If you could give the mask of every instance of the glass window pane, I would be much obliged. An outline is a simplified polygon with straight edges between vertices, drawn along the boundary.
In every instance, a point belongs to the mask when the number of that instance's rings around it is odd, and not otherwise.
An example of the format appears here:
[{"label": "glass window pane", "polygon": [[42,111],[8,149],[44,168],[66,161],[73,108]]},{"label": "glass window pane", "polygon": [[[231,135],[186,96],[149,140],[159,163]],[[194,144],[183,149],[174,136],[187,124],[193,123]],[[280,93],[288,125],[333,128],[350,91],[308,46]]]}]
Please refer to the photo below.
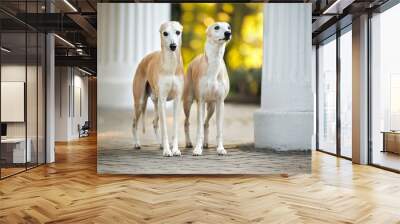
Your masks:
[{"label": "glass window pane", "polygon": [[28,150],[30,147],[30,159],[27,165],[28,168],[33,167],[37,165],[37,159],[38,155],[37,152],[38,148],[37,137],[38,128],[37,111],[37,100],[38,94],[37,83],[38,69],[37,65],[38,61],[38,51],[37,47],[38,43],[38,37],[36,32],[28,32],[27,35],[28,40],[27,61],[27,83],[26,81],[27,91],[26,99],[27,107],[27,134]]},{"label": "glass window pane", "polygon": [[[38,34],[35,30],[27,29],[27,76],[26,85],[27,90],[26,97],[27,97],[26,102],[27,105],[26,109],[27,113],[27,136],[28,150],[30,147],[30,160],[27,164],[28,169],[37,165],[38,152],[38,141],[37,137],[38,127],[38,110],[37,106],[38,102],[38,91],[37,87],[38,73]],[[27,2],[27,6],[25,11],[28,13],[38,13],[38,1],[33,1],[31,2]],[[33,17],[32,20],[39,18],[37,17]],[[31,21],[35,23],[37,21]]]},{"label": "glass window pane", "polygon": [[19,33],[1,33],[1,47],[8,50],[1,50],[1,122],[2,126],[1,153],[2,178],[25,170],[26,161],[30,162],[30,149],[26,150],[29,144],[26,144],[26,130],[25,107],[26,75],[26,32],[21,32]]},{"label": "glass window pane", "polygon": [[[45,59],[46,55],[45,50],[45,35],[17,20],[1,12],[0,13],[0,19],[8,21],[0,23],[0,33],[1,55],[0,61],[1,69],[0,84],[1,94],[1,131],[2,137],[0,147],[0,177],[2,178],[25,170],[45,162]],[[26,13],[44,13],[45,0],[38,1],[0,1],[0,6],[13,14],[17,14],[22,17]],[[34,19],[38,17],[33,16]]]},{"label": "glass window pane", "polygon": [[400,19],[400,5],[397,5],[392,8],[380,14],[375,15],[372,19],[372,66],[372,113],[372,163],[393,169],[400,170],[400,115],[399,111],[400,107],[400,65],[399,61],[400,43],[400,32],[396,28]]},{"label": "glass window pane", "polygon": [[319,80],[319,94],[318,98],[319,116],[319,149],[332,153],[336,153],[336,40],[333,40],[319,47]]},{"label": "glass window pane", "polygon": [[45,61],[46,57],[45,48],[45,35],[39,32],[38,53],[38,108],[38,164],[42,164],[45,163],[45,86]]},{"label": "glass window pane", "polygon": [[350,31],[340,36],[340,67],[341,71],[340,75],[340,105],[341,135],[341,155],[351,158],[352,156],[352,32]]}]

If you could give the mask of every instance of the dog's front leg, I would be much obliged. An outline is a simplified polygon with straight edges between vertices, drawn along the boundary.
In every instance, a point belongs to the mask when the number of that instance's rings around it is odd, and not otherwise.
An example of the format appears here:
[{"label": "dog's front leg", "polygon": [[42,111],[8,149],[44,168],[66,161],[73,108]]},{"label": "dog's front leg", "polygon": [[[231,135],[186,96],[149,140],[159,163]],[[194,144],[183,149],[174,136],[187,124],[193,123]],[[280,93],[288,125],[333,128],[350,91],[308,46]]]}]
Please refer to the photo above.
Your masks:
[{"label": "dog's front leg", "polygon": [[216,117],[217,135],[217,153],[220,155],[224,155],[227,153],[223,145],[223,126],[224,106],[224,102],[221,98],[221,100],[217,101],[216,110]]},{"label": "dog's front leg", "polygon": [[178,132],[179,114],[179,108],[178,110],[180,103],[180,95],[179,97],[178,95],[174,101],[173,110],[173,123],[173,141],[172,152],[174,156],[180,156],[181,154],[181,153],[178,147]]},{"label": "dog's front leg", "polygon": [[172,152],[171,152],[168,140],[167,131],[166,111],[166,99],[167,98],[159,96],[161,97],[158,97],[158,107],[160,120],[161,128],[162,141],[163,149],[163,155],[166,156],[172,156]]},{"label": "dog's front leg", "polygon": [[204,101],[200,99],[198,102],[198,107],[197,114],[198,112],[197,123],[197,142],[194,150],[193,151],[193,155],[195,156],[202,155],[202,148],[204,136],[204,127],[203,127],[205,108],[205,103]]}]

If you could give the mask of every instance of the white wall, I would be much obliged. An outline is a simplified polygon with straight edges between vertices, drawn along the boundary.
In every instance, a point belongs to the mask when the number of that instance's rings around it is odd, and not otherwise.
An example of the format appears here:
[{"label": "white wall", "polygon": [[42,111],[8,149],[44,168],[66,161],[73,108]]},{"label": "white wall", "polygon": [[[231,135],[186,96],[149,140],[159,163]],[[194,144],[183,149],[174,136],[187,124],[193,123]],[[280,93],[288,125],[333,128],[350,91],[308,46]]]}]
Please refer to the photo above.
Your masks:
[{"label": "white wall", "polygon": [[[77,74],[75,73],[74,77],[74,81],[73,85],[75,86],[74,96],[75,104],[74,109],[75,107],[75,113],[73,113],[73,117],[71,121],[72,131],[71,129],[71,134],[73,138],[75,138],[79,137],[79,133],[77,128],[78,124],[82,126],[86,120],[87,122],[88,120],[88,77],[86,76],[82,76],[82,72]],[[80,100],[81,110],[81,114],[78,107],[79,102],[77,101]],[[80,99],[78,99],[79,94],[76,90],[80,90]],[[76,69],[75,72],[77,71]]]},{"label": "white wall", "polygon": [[[26,83],[26,70],[27,68],[29,75],[31,70],[34,70],[32,66],[25,67],[25,65],[2,65],[1,68],[1,81],[4,82],[13,81],[22,82]],[[8,128],[7,126],[9,136],[20,137],[24,137],[25,135],[25,123],[23,122],[11,122],[13,123],[8,123]],[[7,110],[7,108],[1,108],[1,110]],[[4,97],[6,96],[2,96],[2,98]],[[24,110],[24,108],[21,109]]]},{"label": "white wall", "polygon": [[[55,130],[55,141],[67,141],[75,139],[79,137],[78,124],[83,125],[88,119],[88,77],[82,75],[85,75],[75,68],[69,67],[56,67],[55,94],[55,121],[56,125]],[[81,104],[82,114],[79,111],[77,105]],[[81,103],[78,102],[79,90],[81,97],[80,96]]]},{"label": "white wall", "polygon": [[[26,114],[27,117],[21,122],[7,122],[7,137],[13,138],[14,137],[25,137],[25,134],[29,140],[32,153],[32,161],[36,162],[36,158],[39,159],[38,163],[43,163],[45,158],[44,154],[45,146],[45,120],[44,111],[45,101],[44,76],[41,65],[40,67],[30,65],[26,66],[23,64],[3,64],[1,67],[2,82],[24,82],[26,86],[26,107],[23,105],[20,109],[19,113]],[[1,107],[2,112],[9,110],[16,110],[16,108],[11,108]],[[20,90],[20,94],[24,94],[24,90]],[[13,113],[17,113],[17,111],[7,111]],[[2,95],[2,98],[7,97],[7,95]],[[37,158],[37,153],[39,154]]]},{"label": "white wall", "polygon": [[[31,107],[27,109],[28,131],[28,138],[31,133],[36,133],[36,124],[37,116],[35,112],[37,107],[36,100],[36,82],[31,76],[33,73],[36,78],[36,66],[14,65],[11,64],[7,65],[2,65],[1,70],[1,81],[15,81],[22,82],[26,83],[26,71],[28,75],[29,87],[35,86],[32,88],[27,88],[27,107]],[[25,130],[26,122],[8,122],[7,129],[7,133],[8,137],[25,137]],[[5,110],[8,108],[1,108],[1,110]]]},{"label": "white wall", "polygon": [[68,90],[70,82],[69,69],[68,67],[56,67],[55,70],[55,141],[68,141],[69,126],[68,122],[69,112],[69,97]]}]

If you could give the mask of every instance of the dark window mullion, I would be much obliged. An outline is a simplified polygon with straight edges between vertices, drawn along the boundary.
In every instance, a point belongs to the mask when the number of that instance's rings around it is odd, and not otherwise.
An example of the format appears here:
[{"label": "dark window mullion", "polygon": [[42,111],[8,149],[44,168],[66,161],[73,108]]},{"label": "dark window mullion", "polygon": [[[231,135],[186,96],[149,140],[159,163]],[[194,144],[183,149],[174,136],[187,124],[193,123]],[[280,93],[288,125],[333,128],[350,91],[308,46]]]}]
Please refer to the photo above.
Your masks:
[{"label": "dark window mullion", "polygon": [[340,48],[340,38],[341,34],[340,30],[337,30],[336,35],[336,152],[337,156],[341,157],[341,108],[340,106],[341,100],[340,93],[341,95],[341,90],[340,86],[341,82],[341,77]]},{"label": "dark window mullion", "polygon": [[[42,70],[42,83],[44,80],[44,112],[44,137],[43,135],[44,141],[44,163],[47,163],[47,144],[48,146],[47,139],[47,124],[48,126],[47,117],[47,70],[47,52],[48,34],[46,31],[44,34],[44,55],[42,61],[44,58],[44,67]],[[45,6],[45,13],[48,13],[48,4],[47,0],[44,2]],[[43,75],[44,73],[44,77]]]},{"label": "dark window mullion", "polygon": [[316,58],[315,56],[316,64],[316,81],[315,79],[316,84],[315,89],[316,87],[316,122],[316,148],[318,151],[319,147],[319,45],[316,45]]},{"label": "dark window mullion", "polygon": [[368,122],[367,126],[368,138],[367,136],[368,146],[367,144],[368,152],[368,157],[367,155],[368,164],[373,164],[373,160],[372,129],[372,75],[372,59],[371,61],[372,53],[372,22],[371,24],[372,16],[372,12],[370,11],[368,12],[367,29],[367,45],[368,49],[367,56],[367,83],[368,87],[367,94],[367,118]]},{"label": "dark window mullion", "polygon": [[[38,166],[39,162],[39,77],[39,52],[39,34],[40,33],[36,32],[36,55],[37,59],[36,64],[36,166]],[[38,4],[39,6],[39,1],[37,0],[36,3],[36,13],[39,13],[39,9]]]},{"label": "dark window mullion", "polygon": [[[2,65],[2,53],[0,50],[0,124],[2,124],[1,119],[1,109],[2,111],[1,104],[1,83],[2,77],[1,79],[2,75],[1,71]],[[0,179],[2,179],[2,157],[1,155],[2,149],[1,145],[3,144],[0,144]],[[2,45],[2,34],[1,29],[2,31],[1,27],[2,29],[1,24],[3,23],[0,23],[0,48]],[[0,135],[1,137],[1,133]]]},{"label": "dark window mullion", "polygon": [[[24,110],[25,130],[25,170],[27,170],[27,150],[28,146],[27,137],[27,127],[28,123],[27,116],[27,84],[28,78],[27,80],[28,66],[28,27],[26,23],[25,28],[25,85],[24,92],[25,90],[24,97],[25,95],[24,106]],[[27,21],[27,0],[25,2],[25,21]]]}]

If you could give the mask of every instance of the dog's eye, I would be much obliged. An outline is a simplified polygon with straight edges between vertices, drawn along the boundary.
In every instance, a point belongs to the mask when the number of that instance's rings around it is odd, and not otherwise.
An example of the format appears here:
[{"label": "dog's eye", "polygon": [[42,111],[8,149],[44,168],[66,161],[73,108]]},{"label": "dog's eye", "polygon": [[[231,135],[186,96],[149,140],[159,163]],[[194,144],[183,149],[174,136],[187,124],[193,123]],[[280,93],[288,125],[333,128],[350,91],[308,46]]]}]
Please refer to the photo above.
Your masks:
[{"label": "dog's eye", "polygon": [[165,36],[168,36],[168,32],[163,32],[164,37]]},{"label": "dog's eye", "polygon": [[180,31],[176,31],[176,34],[179,35],[180,35],[181,32]]},{"label": "dog's eye", "polygon": [[231,28],[232,27],[228,26],[228,30],[231,30]]},{"label": "dog's eye", "polygon": [[221,28],[219,26],[215,26],[214,28],[215,30],[219,30]]}]

